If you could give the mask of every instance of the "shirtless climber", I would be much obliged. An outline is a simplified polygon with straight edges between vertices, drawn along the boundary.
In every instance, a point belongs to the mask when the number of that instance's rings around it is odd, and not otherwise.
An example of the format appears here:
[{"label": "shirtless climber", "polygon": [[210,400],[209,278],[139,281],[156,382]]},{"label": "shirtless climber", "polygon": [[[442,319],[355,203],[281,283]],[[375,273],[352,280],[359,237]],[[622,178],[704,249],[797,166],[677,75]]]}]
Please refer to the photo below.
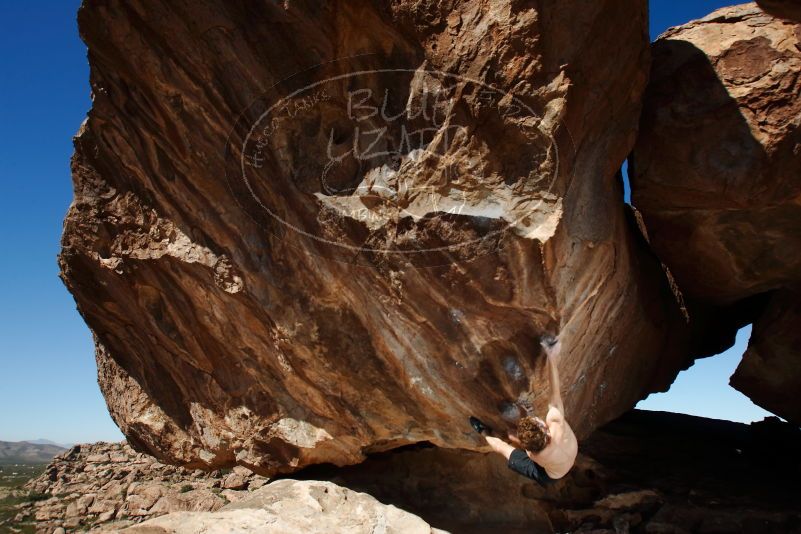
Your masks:
[{"label": "shirtless climber", "polygon": [[561,399],[557,363],[561,345],[559,340],[551,336],[543,336],[541,342],[546,354],[546,363],[549,373],[551,395],[547,414],[544,422],[538,417],[525,416],[518,421],[517,435],[508,434],[509,440],[521,448],[516,448],[499,438],[492,436],[493,430],[474,417],[470,417],[470,425],[484,437],[492,449],[507,459],[509,468],[544,485],[548,484],[566,475],[574,464],[578,448],[576,437],[564,417],[564,407]]}]

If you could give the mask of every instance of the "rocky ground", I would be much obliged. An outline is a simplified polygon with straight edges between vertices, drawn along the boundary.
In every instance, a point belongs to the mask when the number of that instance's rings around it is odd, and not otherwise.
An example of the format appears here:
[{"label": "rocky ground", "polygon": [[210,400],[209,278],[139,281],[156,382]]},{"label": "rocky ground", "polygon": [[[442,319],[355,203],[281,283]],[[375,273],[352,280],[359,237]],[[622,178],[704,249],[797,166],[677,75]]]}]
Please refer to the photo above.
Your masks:
[{"label": "rocky ground", "polygon": [[696,533],[801,533],[801,465],[796,452],[801,449],[801,430],[776,418],[749,425],[668,413],[634,411],[607,425],[582,442],[578,462],[570,474],[546,490],[510,471],[499,456],[437,448],[424,444],[371,456],[364,464],[343,468],[323,465],[305,469],[288,478],[269,480],[238,467],[231,471],[193,471],[165,465],[122,444],[101,443],[77,446],[53,461],[42,474],[25,485],[33,498],[17,507],[15,517],[0,527],[12,532],[101,532],[114,531],[169,514],[136,532],[215,532],[220,521],[259,533],[271,524],[269,532],[354,532],[372,526],[412,525],[415,533],[441,529],[455,533],[571,532],[673,534]]},{"label": "rocky ground", "polygon": [[339,469],[311,468],[293,476],[327,479],[417,514],[432,525],[456,533],[571,532],[673,534],[698,533],[801,533],[801,459],[801,432],[798,427],[773,418],[750,425],[670,413],[635,410],[606,425],[580,443],[580,455],[571,473],[546,490],[508,470],[503,461],[493,456],[422,447],[371,457],[362,465]]},{"label": "rocky ground", "polygon": [[370,495],[339,486],[327,481],[302,481],[285,479],[273,482],[251,493],[246,497],[215,512],[178,512],[159,517],[125,530],[126,534],[202,533],[207,534],[253,533],[286,534],[329,534],[333,533],[354,534],[447,534],[447,532],[433,527],[423,519],[398,507],[382,503]]},{"label": "rocky ground", "polygon": [[96,443],[75,446],[52,461],[41,475],[29,481],[23,490],[29,495],[29,499],[17,507],[16,514],[0,527],[14,532],[34,525],[36,532],[50,533],[60,526],[70,531],[92,530],[104,525],[108,528],[117,529],[140,522],[152,517],[175,511],[214,511],[265,484],[268,480],[240,467],[227,471],[194,471],[162,464],[150,456],[138,453],[125,443]]}]

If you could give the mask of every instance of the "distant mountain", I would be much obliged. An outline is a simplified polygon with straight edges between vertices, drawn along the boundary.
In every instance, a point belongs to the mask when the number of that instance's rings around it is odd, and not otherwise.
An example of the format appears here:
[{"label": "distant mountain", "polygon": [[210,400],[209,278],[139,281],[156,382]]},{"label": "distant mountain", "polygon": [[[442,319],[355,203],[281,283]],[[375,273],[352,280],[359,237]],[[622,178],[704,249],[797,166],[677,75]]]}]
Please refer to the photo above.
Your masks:
[{"label": "distant mountain", "polygon": [[34,444],[49,445],[53,445],[59,447],[65,448],[69,448],[74,444],[68,443],[58,443],[50,440],[39,438],[41,439],[29,440],[23,440],[24,442]]},{"label": "distant mountain", "polygon": [[67,450],[63,447],[47,443],[13,442],[0,441],[0,465],[6,464],[25,463],[47,463],[55,456]]}]

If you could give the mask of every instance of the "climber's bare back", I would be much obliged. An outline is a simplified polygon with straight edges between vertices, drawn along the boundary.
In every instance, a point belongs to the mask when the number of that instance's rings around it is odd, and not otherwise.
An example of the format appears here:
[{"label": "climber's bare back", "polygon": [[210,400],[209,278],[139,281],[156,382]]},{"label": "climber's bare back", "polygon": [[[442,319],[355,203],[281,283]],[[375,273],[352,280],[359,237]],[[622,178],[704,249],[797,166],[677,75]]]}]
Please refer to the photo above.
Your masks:
[{"label": "climber's bare back", "polygon": [[526,451],[530,458],[545,469],[547,474],[553,479],[561,478],[567,474],[574,464],[578,449],[578,444],[575,435],[559,409],[555,406],[550,406],[545,422],[548,427],[551,439],[544,449],[536,453]]}]

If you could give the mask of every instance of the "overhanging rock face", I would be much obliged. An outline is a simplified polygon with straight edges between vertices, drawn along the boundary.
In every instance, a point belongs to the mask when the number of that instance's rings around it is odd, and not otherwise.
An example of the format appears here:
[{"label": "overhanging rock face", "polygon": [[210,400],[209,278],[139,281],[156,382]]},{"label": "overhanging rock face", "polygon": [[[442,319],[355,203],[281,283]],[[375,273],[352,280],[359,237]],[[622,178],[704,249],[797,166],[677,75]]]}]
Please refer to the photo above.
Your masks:
[{"label": "overhanging rock face", "polygon": [[645,393],[668,386],[685,359],[685,323],[658,262],[649,253],[625,209],[616,172],[633,144],[648,62],[645,1],[568,2],[337,2],[85,2],[79,11],[79,27],[89,49],[93,107],[76,137],[73,164],[75,199],[67,217],[60,260],[63,277],[96,337],[99,381],[115,421],[134,444],[169,462],[200,466],[246,465],[261,473],[289,471],[315,462],[357,463],[368,453],[424,440],[442,447],[478,449],[480,442],[465,421],[472,413],[501,428],[527,410],[542,410],[548,393],[538,336],[559,331],[564,345],[560,368],[568,418],[581,436],[635,404]]},{"label": "overhanging rock face", "polygon": [[[801,23],[788,18],[777,18],[765,13],[753,3],[718,10],[704,18],[667,31],[653,46],[653,67],[632,167],[632,201],[643,214],[653,248],[670,269],[689,302],[713,308],[713,313],[724,317],[733,307],[740,319],[731,321],[730,329],[754,320],[753,335],[744,359],[730,383],[772,413],[801,423],[801,406],[796,399],[801,382],[798,329],[801,280],[801,64]],[[775,8],[784,2],[765,2]]]}]

